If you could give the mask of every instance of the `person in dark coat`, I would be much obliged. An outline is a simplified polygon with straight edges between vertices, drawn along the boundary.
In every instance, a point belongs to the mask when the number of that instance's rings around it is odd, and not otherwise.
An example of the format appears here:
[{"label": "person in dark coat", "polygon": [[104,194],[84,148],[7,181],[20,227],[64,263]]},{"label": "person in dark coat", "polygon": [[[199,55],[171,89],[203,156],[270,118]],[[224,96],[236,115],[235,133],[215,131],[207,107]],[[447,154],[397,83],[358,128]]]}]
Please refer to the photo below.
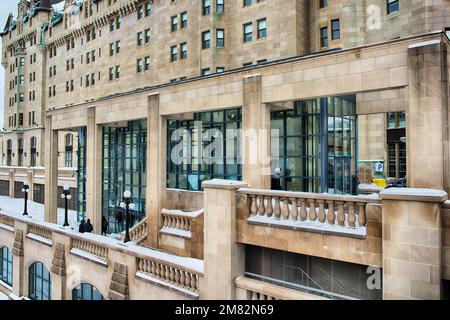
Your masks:
[{"label": "person in dark coat", "polygon": [[109,222],[108,221],[105,216],[102,216],[102,233],[105,237],[107,235],[108,227]]},{"label": "person in dark coat", "polygon": [[85,233],[86,229],[86,223],[84,219],[82,219],[79,226],[79,232],[81,233]]},{"label": "person in dark coat", "polygon": [[90,221],[90,219],[87,219],[87,221],[85,225],[85,232],[90,233],[94,232],[93,231],[93,226]]},{"label": "person in dark coat", "polygon": [[276,168],[274,171],[274,173],[271,178],[271,189],[274,190],[283,190],[282,186],[281,185],[281,170],[280,168]]},{"label": "person in dark coat", "polygon": [[118,227],[119,232],[122,232],[123,230],[123,219],[122,212],[119,210],[118,209],[116,213],[115,220],[116,224]]}]

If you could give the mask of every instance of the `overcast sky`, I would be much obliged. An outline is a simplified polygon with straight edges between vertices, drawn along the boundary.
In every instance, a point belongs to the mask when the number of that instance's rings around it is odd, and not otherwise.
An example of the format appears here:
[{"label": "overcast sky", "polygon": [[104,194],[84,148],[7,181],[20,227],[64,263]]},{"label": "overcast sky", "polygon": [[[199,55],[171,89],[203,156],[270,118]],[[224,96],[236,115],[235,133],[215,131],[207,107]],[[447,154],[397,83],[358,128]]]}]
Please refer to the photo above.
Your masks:
[{"label": "overcast sky", "polygon": [[[2,32],[9,14],[9,13],[13,13],[16,18],[17,14],[17,5],[19,0],[0,0],[0,29]],[[0,120],[0,129],[4,127],[3,122],[4,97],[4,70],[3,66],[0,66],[0,115],[1,113]],[[0,40],[0,51],[1,53],[2,44]]]}]

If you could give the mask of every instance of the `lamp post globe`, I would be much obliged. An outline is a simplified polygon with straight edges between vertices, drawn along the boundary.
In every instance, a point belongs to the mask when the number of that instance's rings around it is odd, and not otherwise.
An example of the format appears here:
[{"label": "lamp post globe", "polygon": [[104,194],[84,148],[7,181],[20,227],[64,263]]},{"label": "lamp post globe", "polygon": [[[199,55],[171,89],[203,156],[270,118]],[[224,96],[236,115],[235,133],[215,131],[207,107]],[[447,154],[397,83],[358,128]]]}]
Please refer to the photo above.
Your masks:
[{"label": "lamp post globe", "polygon": [[68,185],[64,185],[63,187],[63,191],[61,195],[61,198],[64,199],[65,205],[65,220],[63,226],[63,227],[67,227],[69,226],[68,219],[68,200],[71,200],[72,198],[71,194],[70,193],[70,186]]}]

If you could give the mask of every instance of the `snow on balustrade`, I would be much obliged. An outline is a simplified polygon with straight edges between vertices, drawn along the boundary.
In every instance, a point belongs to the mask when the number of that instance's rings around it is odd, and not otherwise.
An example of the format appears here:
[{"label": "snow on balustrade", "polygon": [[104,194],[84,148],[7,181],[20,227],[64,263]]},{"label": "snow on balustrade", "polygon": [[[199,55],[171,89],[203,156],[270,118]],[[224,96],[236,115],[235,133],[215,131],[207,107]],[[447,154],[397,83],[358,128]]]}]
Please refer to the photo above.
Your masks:
[{"label": "snow on balustrade", "polygon": [[366,237],[366,207],[368,202],[378,202],[378,199],[373,196],[347,196],[277,191],[249,189],[240,189],[238,193],[248,195],[248,211],[249,215],[247,221],[250,223],[308,231],[360,237]]},{"label": "snow on balustrade", "polygon": [[192,220],[198,218],[204,213],[203,209],[195,211],[188,211],[174,210],[162,209],[161,213],[163,222],[163,225],[160,231],[163,233],[182,237],[190,239],[192,236]]}]

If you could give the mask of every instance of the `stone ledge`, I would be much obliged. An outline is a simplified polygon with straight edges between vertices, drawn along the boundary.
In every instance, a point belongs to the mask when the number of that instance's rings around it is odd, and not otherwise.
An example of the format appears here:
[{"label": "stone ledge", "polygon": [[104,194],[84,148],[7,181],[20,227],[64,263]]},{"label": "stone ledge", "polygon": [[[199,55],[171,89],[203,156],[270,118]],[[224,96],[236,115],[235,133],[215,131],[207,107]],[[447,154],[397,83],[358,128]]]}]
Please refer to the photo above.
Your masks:
[{"label": "stone ledge", "polygon": [[443,203],[448,200],[448,195],[445,191],[441,190],[433,189],[405,188],[392,188],[384,190],[380,193],[380,198],[383,200],[399,200],[421,202]]},{"label": "stone ledge", "polygon": [[236,190],[247,187],[248,185],[247,183],[239,181],[226,180],[218,179],[214,179],[212,180],[203,182],[202,185],[203,188],[215,189]]}]

